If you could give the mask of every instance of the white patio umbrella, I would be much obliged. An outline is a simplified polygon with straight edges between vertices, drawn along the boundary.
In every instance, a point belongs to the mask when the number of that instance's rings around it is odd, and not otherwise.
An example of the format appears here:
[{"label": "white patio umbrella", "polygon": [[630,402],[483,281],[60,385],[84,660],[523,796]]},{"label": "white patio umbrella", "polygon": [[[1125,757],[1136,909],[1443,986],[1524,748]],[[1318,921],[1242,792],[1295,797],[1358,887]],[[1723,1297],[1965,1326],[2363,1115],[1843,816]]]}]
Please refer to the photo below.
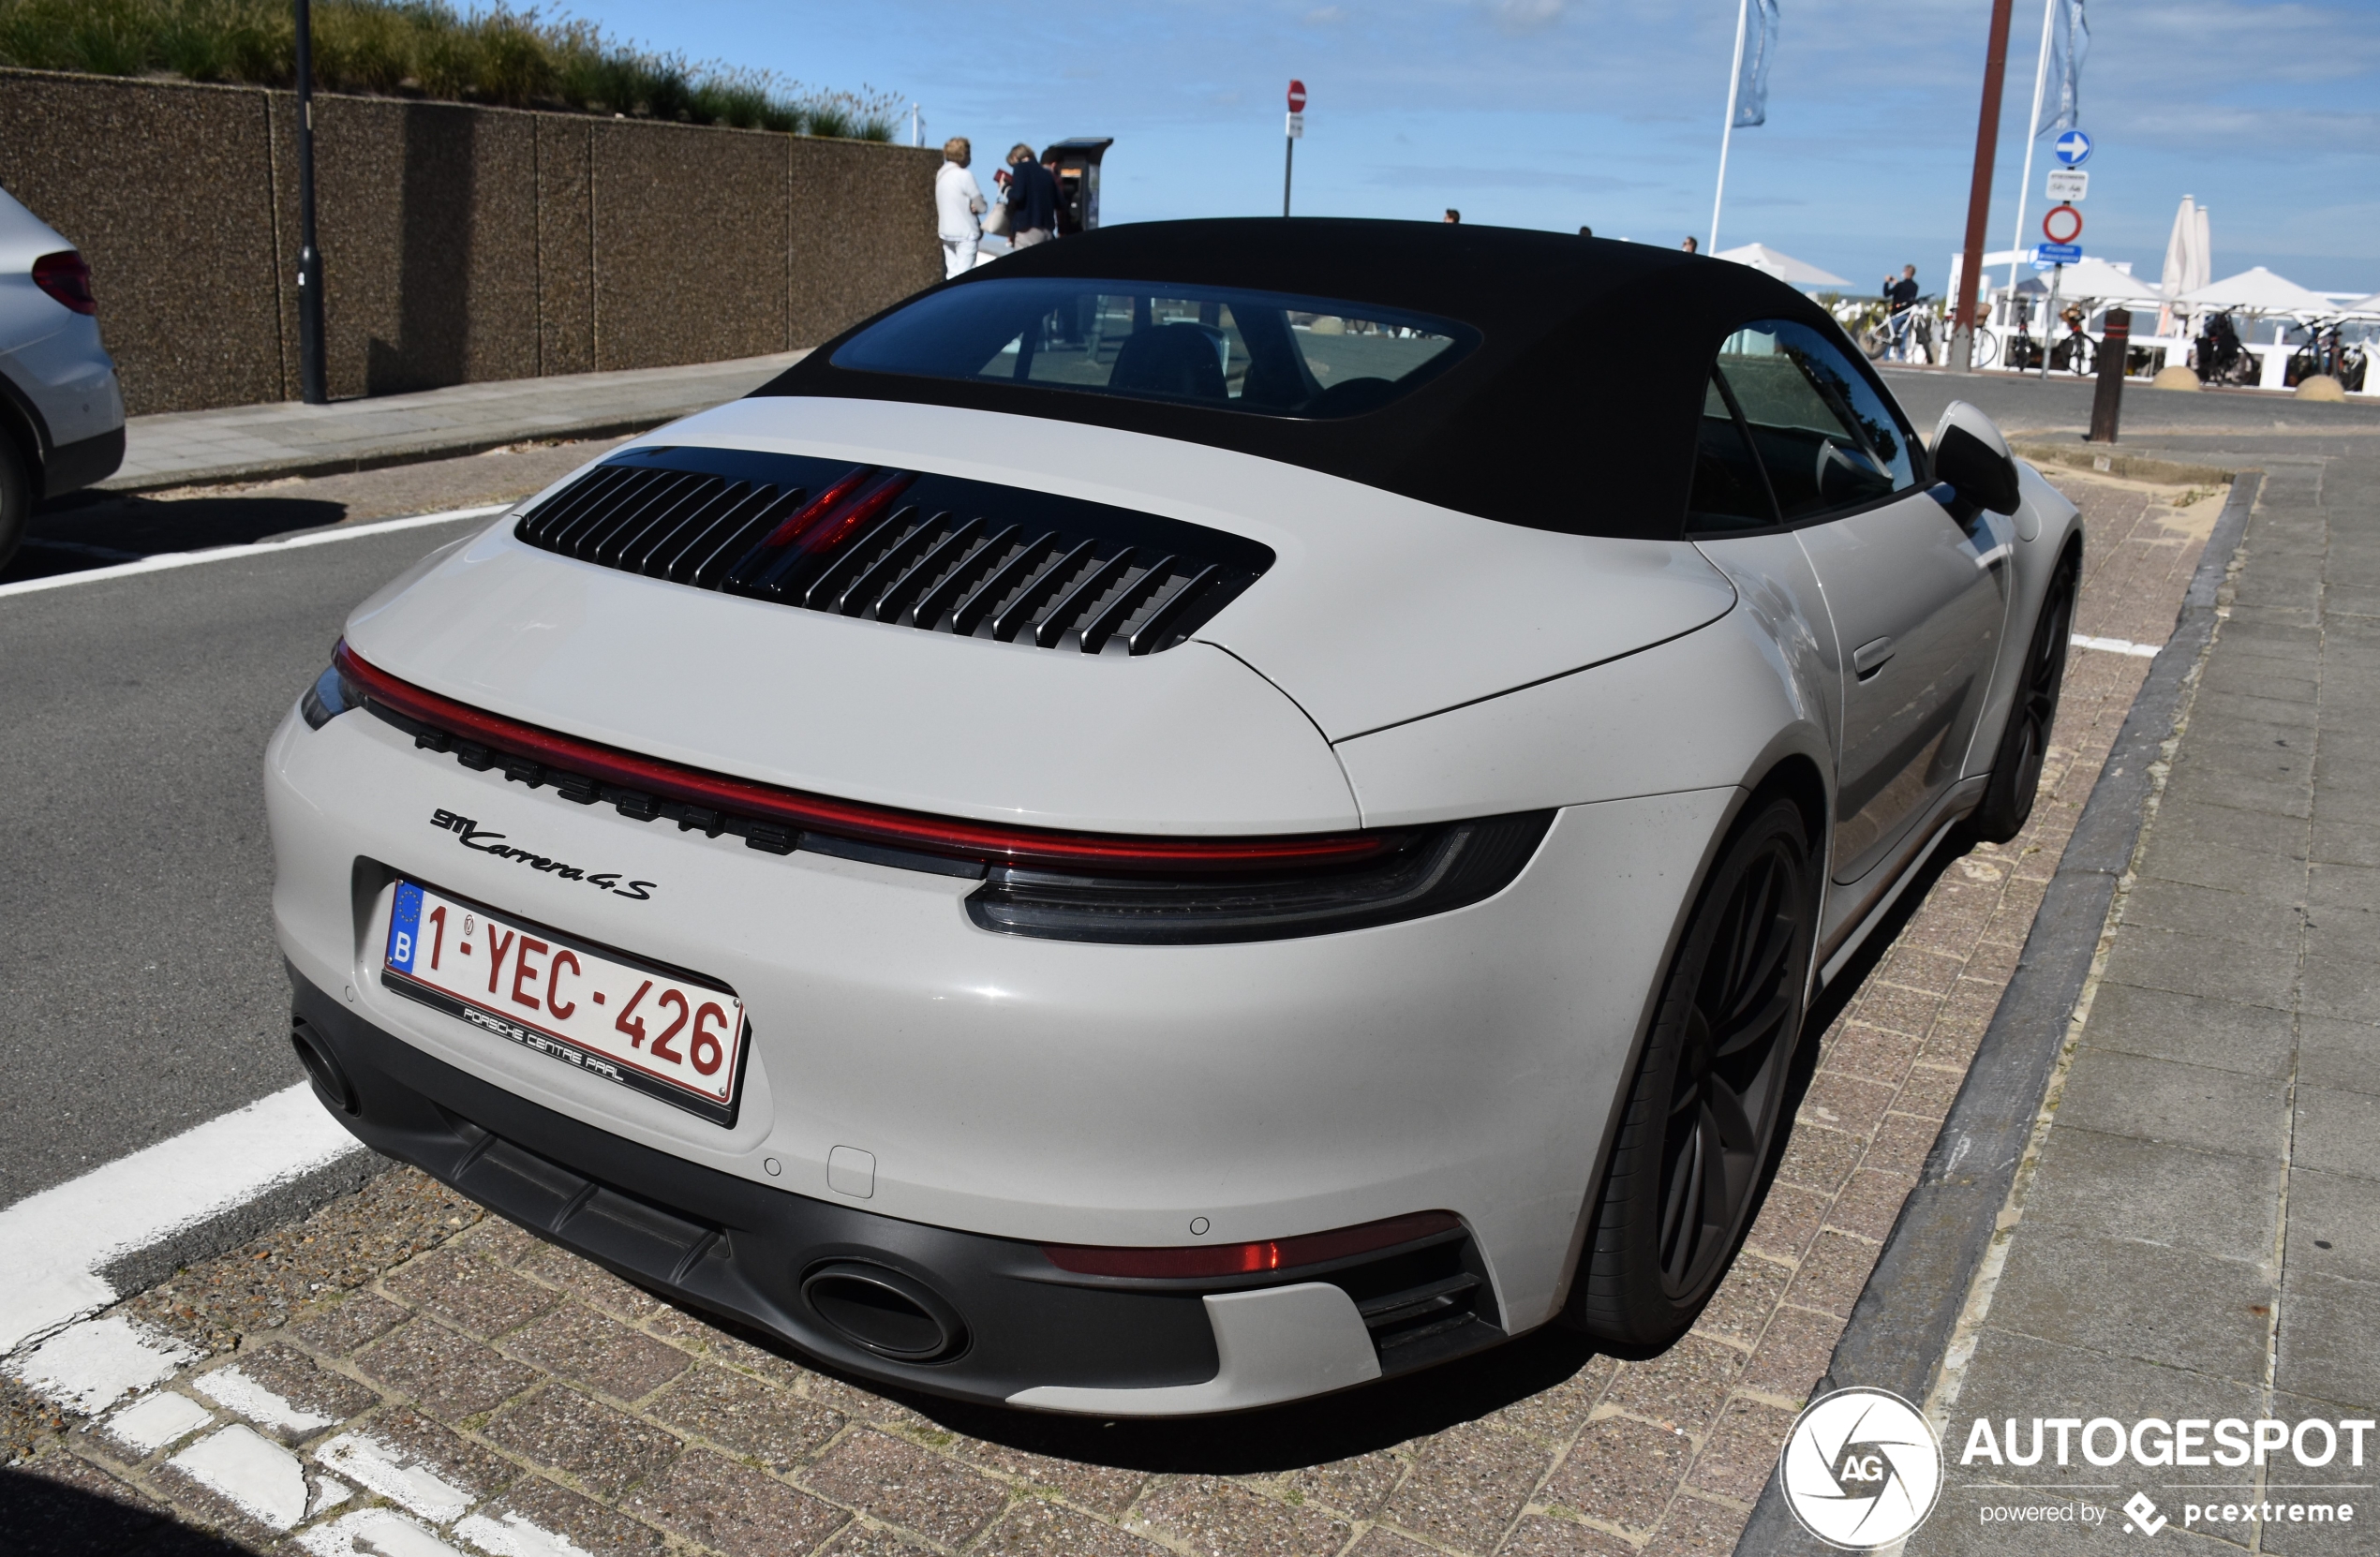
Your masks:
[{"label": "white patio umbrella", "polygon": [[[2169,300],[2206,286],[2211,279],[2211,252],[2209,215],[2206,209],[2195,204],[2194,197],[2185,194],[2178,209],[2161,276],[2164,294]],[[2174,309],[2170,304],[2161,311],[2158,334],[2172,334]]]},{"label": "white patio umbrella", "polygon": [[2257,265],[2247,271],[2180,294],[2174,301],[2183,307],[2233,310],[2254,314],[2329,315],[2337,310],[2328,299]]},{"label": "white patio umbrella", "polygon": [[1849,280],[1756,243],[1718,252],[1714,257],[1749,266],[1795,287],[1852,285]]},{"label": "white patio umbrella", "polygon": [[2380,317],[2380,292],[2343,305],[2340,312],[2347,315],[2362,317]]},{"label": "white patio umbrella", "polygon": [[2087,257],[2079,262],[2063,267],[2058,281],[2059,295],[2065,299],[2113,304],[2139,302],[2164,302],[2165,295],[2162,288],[2100,259]]}]

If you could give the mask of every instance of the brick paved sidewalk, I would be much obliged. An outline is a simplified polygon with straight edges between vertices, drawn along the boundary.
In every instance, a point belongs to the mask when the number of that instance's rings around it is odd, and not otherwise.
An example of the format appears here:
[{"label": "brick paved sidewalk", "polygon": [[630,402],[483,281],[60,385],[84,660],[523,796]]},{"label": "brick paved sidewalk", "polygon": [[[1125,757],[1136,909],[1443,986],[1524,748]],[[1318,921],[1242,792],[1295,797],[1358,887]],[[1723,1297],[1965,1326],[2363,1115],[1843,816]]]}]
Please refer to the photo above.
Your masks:
[{"label": "brick paved sidewalk", "polygon": [[[2284,1452],[2239,1468],[2057,1463],[2054,1452],[2030,1467],[1959,1464],[1971,1421],[2045,1418],[2355,1420],[2380,1414],[2380,797],[2372,719],[2380,710],[2380,454],[2270,463],[2137,854],[2117,899],[2100,971],[2006,1210],[2001,1266],[1986,1265],[1940,1390],[1952,1470],[1941,1510],[1909,1545],[1911,1552],[2065,1552],[2094,1539],[2076,1523],[1983,1531],[1982,1506],[2018,1504],[2109,1509],[2099,1534],[2118,1539],[2130,1496],[2144,1491],[2179,1535],[2191,1504],[2243,1516],[2191,1520],[2205,1541],[2281,1554],[2368,1551],[2380,1548],[2379,1433],[2313,1467]],[[2306,1522],[2302,1505],[2354,1504],[2354,1524]],[[2248,1506],[2271,1502],[2284,1514],[2268,1523]]]},{"label": "brick paved sidewalk", "polygon": [[[2063,845],[2149,662],[2121,651],[2076,650],[2035,818],[2019,839],[1946,861],[1891,943],[1846,974],[1856,993],[1818,1013],[1825,1033],[1777,1182],[1743,1255],[1694,1333],[1660,1357],[1624,1362],[1551,1330],[1488,1356],[1327,1401],[1212,1423],[1100,1425],[891,1399],[813,1371],[656,1300],[498,1222],[409,1170],[179,1278],[83,1327],[125,1351],[146,1343],[160,1388],[106,1415],[104,1397],[61,1410],[15,1386],[12,1451],[41,1450],[0,1493],[32,1509],[34,1478],[217,1530],[252,1548],[438,1553],[715,1551],[878,1557],[903,1550],[1201,1557],[1555,1557],[1732,1550],[1793,1415],[1820,1376],[1988,1023]],[[2178,511],[2173,491],[2061,476],[2085,507],[2091,536],[2077,631],[2102,641],[2162,642],[2222,497]],[[53,1518],[88,1520],[96,1506],[59,1490]]]},{"label": "brick paved sidewalk", "polygon": [[126,426],[126,459],[102,490],[142,491],[176,486],[317,474],[473,452],[528,440],[560,437],[583,438],[646,429],[747,393],[808,353],[793,352],[730,362],[473,383],[418,393],[341,401],[319,408],[289,402],[130,418]]}]

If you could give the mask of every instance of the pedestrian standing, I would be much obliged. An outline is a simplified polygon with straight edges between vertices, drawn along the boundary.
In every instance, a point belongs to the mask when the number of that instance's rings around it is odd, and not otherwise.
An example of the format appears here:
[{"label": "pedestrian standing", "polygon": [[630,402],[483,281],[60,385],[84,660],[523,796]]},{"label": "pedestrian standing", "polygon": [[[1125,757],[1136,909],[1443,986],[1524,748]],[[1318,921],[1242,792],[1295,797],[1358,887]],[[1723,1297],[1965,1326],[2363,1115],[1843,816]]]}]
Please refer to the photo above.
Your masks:
[{"label": "pedestrian standing", "polygon": [[1682,251],[1688,254],[1695,254],[1699,252],[1699,241],[1694,235],[1687,235],[1683,240],[1681,246]]},{"label": "pedestrian standing", "polygon": [[1582,224],[1577,231],[1580,237],[1586,238],[1592,238],[1594,234],[1591,226]]},{"label": "pedestrian standing", "polygon": [[1462,219],[1459,210],[1452,208],[1447,208],[1442,218],[1443,224],[1455,224],[1459,225]]},{"label": "pedestrian standing", "polygon": [[1908,359],[1911,331],[1917,319],[1914,307],[1920,293],[1914,264],[1906,264],[1898,280],[1887,275],[1882,294],[1888,310],[1887,324],[1890,343],[1887,353],[1890,360],[1897,362]]},{"label": "pedestrian standing", "polygon": [[982,234],[981,216],[989,207],[969,168],[972,157],[970,141],[965,137],[953,137],[944,146],[945,161],[936,177],[935,193],[939,233],[945,254],[946,279],[962,275],[975,265]]},{"label": "pedestrian standing", "polygon": [[1005,174],[1005,202],[1008,209],[1012,246],[1020,249],[1047,242],[1056,234],[1059,193],[1055,176],[1036,159],[1033,148],[1020,141],[1008,154]]}]

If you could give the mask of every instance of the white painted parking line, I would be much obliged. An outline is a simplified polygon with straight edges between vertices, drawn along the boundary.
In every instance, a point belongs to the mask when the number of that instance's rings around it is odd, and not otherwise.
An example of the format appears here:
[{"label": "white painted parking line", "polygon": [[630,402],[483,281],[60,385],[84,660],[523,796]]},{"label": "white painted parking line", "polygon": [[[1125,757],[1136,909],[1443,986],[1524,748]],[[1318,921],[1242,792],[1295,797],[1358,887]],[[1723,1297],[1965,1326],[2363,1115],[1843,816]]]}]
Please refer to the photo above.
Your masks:
[{"label": "white painted parking line", "polygon": [[216,1492],[271,1530],[286,1532],[308,1515],[309,1491],[303,1466],[294,1454],[244,1424],[232,1424],[174,1455],[167,1463]]},{"label": "white painted parking line", "polygon": [[104,1432],[135,1451],[135,1458],[141,1458],[184,1438],[213,1422],[213,1413],[186,1396],[168,1391],[149,1396],[118,1411],[105,1422]]},{"label": "white painted parking line", "polygon": [[2154,658],[2161,650],[2163,645],[2137,643],[2121,639],[2075,634],[2070,636],[2071,646],[2143,658]]},{"label": "white painted parking line", "polygon": [[196,1349],[120,1316],[112,1316],[72,1327],[36,1346],[10,1370],[22,1381],[42,1396],[88,1416],[99,1414],[126,1394],[155,1386],[201,1356]]},{"label": "white painted parking line", "polygon": [[492,516],[507,512],[513,504],[498,504],[455,510],[308,532],[285,540],[153,555],[122,564],[0,585],[0,597],[30,593],[214,562],[262,556],[428,526]]},{"label": "white painted parking line", "polygon": [[114,1302],[119,1295],[97,1271],[115,1261],[364,1148],[317,1101],[308,1084],[301,1083],[0,1210],[0,1268],[9,1274],[0,1284],[0,1354],[9,1353]]}]

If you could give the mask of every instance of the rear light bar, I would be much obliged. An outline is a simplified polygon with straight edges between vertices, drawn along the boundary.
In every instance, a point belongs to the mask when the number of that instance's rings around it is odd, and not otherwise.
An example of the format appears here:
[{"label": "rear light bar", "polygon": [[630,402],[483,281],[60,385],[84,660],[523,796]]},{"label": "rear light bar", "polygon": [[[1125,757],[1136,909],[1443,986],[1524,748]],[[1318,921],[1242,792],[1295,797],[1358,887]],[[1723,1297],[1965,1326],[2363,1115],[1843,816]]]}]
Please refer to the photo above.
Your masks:
[{"label": "rear light bar", "polygon": [[410,723],[558,770],[556,779],[572,773],[647,795],[887,848],[1008,866],[1096,874],[1272,873],[1362,865],[1398,853],[1411,838],[1404,832],[1221,838],[1116,837],[989,825],[818,796],[648,758],[489,714],[411,685],[366,662],[343,642],[335,650],[334,669],[358,687],[371,703]]},{"label": "rear light bar", "polygon": [[1224,1245],[1176,1247],[1116,1247],[1044,1244],[1043,1253],[1057,1268],[1075,1274],[1154,1280],[1237,1277],[1316,1266],[1461,1231],[1461,1220],[1450,1212],[1432,1210],[1312,1235]]},{"label": "rear light bar", "polygon": [[61,304],[81,315],[96,316],[97,304],[89,264],[78,251],[67,250],[40,256],[32,262],[31,276],[37,288]]}]

